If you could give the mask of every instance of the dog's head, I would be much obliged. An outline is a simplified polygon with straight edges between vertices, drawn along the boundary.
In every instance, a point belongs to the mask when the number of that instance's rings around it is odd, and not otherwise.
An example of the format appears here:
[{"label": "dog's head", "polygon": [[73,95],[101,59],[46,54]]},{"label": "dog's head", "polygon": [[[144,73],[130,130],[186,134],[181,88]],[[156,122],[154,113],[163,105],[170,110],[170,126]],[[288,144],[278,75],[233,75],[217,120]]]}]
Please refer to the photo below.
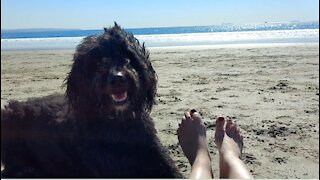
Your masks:
[{"label": "dog's head", "polygon": [[143,44],[141,45],[137,39],[130,33],[126,32],[119,26],[116,23],[114,27],[104,29],[104,34],[97,36],[92,36],[86,37],[78,47],[74,56],[74,60],[71,71],[66,79],[67,90],[66,91],[69,107],[77,114],[93,116],[111,116],[126,115],[138,112],[150,112],[153,104],[156,91],[157,77],[149,59],[149,54]]}]

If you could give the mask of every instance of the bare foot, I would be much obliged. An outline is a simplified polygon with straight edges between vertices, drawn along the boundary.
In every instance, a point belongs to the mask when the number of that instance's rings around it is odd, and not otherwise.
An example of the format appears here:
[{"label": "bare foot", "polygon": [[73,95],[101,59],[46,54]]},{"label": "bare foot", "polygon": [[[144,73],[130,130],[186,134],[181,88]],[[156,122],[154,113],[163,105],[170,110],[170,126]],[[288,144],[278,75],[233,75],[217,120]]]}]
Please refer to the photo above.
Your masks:
[{"label": "bare foot", "polygon": [[182,119],[182,121],[179,125],[177,132],[178,136],[178,139],[183,151],[192,167],[191,173],[189,178],[212,178],[211,159],[209,155],[207,142],[206,137],[206,129],[202,121],[200,114],[196,112],[186,112]]},{"label": "bare foot", "polygon": [[219,155],[220,175],[221,178],[231,178],[236,179],[249,178],[253,178],[243,162],[240,158],[241,156],[243,145],[243,139],[235,123],[231,120],[226,120],[222,117],[218,117],[216,121],[215,141],[219,151]]},{"label": "bare foot", "polygon": [[215,141],[219,151],[219,153],[227,154],[240,158],[243,146],[243,139],[235,123],[231,120],[227,120],[227,121],[222,117],[218,117],[216,121]]}]

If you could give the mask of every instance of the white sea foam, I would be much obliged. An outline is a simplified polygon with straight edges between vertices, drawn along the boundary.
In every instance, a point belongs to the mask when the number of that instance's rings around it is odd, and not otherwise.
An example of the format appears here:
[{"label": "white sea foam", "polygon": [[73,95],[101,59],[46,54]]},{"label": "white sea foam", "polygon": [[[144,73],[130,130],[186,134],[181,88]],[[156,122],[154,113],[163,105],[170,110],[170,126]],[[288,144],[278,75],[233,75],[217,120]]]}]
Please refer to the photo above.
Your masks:
[{"label": "white sea foam", "polygon": [[[253,31],[231,32],[198,33],[180,34],[139,35],[134,36],[140,41],[145,42],[146,47],[156,47],[179,46],[213,45],[238,44],[268,43],[310,43],[308,42],[319,43],[319,29],[306,29],[304,30],[284,30],[262,31]],[[41,49],[74,49],[81,41],[84,37],[63,37],[59,38],[32,38],[10,39],[1,39],[1,50],[18,50]]]},{"label": "white sea foam", "polygon": [[145,42],[147,46],[155,47],[160,46],[164,46],[203,45],[227,44],[260,43],[266,43],[270,42],[275,43],[287,43],[314,42],[318,42],[319,36],[319,29],[312,29],[308,30],[288,30],[266,31],[255,31],[233,32],[226,32],[204,33],[176,34],[158,35],[145,35],[137,36],[138,39]]},{"label": "white sea foam", "polygon": [[75,48],[77,44],[79,44],[83,38],[84,37],[60,37],[58,38],[29,38],[9,39],[1,39],[1,50],[25,50],[44,49],[66,49]]}]

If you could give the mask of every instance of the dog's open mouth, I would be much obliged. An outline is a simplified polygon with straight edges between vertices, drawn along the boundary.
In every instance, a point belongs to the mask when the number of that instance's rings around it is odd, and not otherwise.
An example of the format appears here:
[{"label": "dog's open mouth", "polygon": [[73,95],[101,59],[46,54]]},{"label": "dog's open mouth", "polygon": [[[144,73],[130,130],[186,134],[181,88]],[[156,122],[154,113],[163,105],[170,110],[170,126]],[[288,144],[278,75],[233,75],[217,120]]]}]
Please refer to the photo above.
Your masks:
[{"label": "dog's open mouth", "polygon": [[121,92],[116,92],[111,94],[111,97],[114,102],[118,103],[122,103],[126,101],[128,97],[127,92],[125,91],[119,91]]}]

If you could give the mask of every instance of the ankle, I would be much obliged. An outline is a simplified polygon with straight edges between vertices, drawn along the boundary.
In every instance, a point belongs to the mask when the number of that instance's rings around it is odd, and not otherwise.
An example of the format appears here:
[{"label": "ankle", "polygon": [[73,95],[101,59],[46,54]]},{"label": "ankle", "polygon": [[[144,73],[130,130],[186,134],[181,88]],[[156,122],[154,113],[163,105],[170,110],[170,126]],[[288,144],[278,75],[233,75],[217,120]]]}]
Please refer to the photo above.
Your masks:
[{"label": "ankle", "polygon": [[224,161],[225,162],[233,161],[237,160],[241,160],[241,154],[239,154],[233,151],[219,151],[219,156],[221,161],[221,157]]},{"label": "ankle", "polygon": [[207,154],[201,154],[197,155],[197,156],[192,164],[191,164],[192,166],[196,164],[198,165],[201,164],[204,166],[211,167],[211,157]]},{"label": "ankle", "polygon": [[210,163],[211,165],[211,158],[208,151],[204,150],[198,150],[195,157],[192,159],[188,159],[190,164],[192,165],[196,163],[202,163],[200,164],[206,163]]}]

